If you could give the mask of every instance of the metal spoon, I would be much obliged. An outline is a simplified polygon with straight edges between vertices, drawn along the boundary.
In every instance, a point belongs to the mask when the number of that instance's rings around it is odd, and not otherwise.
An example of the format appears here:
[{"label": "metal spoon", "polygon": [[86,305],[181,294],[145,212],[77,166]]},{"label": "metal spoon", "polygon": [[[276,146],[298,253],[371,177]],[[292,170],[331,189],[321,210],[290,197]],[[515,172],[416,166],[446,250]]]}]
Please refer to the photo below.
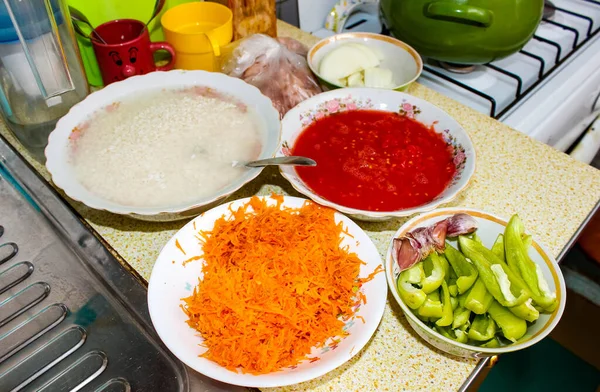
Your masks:
[{"label": "metal spoon", "polygon": [[281,157],[271,158],[253,161],[247,162],[246,163],[240,162],[234,162],[233,165],[235,167],[263,167],[273,165],[305,166],[316,166],[317,164],[315,161],[309,158],[297,156],[291,156],[287,157]]},{"label": "metal spoon", "polygon": [[[97,38],[100,42],[106,45],[107,43],[95,30],[85,15],[80,11],[73,7],[69,6],[69,10],[75,31],[79,34],[89,39],[93,39]],[[92,30],[94,34],[86,34],[81,28],[78,24],[78,22],[84,23],[89,26]]]},{"label": "metal spoon", "polygon": [[159,15],[163,8],[165,4],[166,0],[156,0],[152,16],[148,22],[145,27],[147,29],[150,24],[157,15]]}]

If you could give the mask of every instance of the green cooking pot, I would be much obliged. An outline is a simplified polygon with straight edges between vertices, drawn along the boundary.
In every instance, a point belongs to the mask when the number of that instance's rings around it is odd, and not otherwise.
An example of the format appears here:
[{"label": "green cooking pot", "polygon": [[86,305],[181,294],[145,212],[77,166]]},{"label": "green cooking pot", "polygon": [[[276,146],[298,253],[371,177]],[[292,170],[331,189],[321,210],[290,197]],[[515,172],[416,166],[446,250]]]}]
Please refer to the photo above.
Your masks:
[{"label": "green cooking pot", "polygon": [[458,64],[484,64],[508,56],[520,50],[532,37],[542,17],[544,4],[544,0],[380,0],[381,15],[386,26],[394,36],[415,48],[422,56],[446,62]]}]

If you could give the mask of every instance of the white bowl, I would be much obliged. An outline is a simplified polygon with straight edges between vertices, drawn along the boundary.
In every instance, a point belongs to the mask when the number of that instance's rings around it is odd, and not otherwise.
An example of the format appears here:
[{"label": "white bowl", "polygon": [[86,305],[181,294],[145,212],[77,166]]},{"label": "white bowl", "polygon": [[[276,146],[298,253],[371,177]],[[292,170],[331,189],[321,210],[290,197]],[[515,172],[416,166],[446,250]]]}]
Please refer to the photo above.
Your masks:
[{"label": "white bowl", "polygon": [[[153,268],[148,287],[148,303],[151,319],[158,334],[169,350],[183,362],[193,369],[209,377],[226,383],[250,387],[278,387],[303,382],[320,376],[338,367],[349,360],[361,350],[373,335],[382,317],[386,302],[387,290],[383,273],[376,274],[374,279],[364,284],[361,289],[368,301],[357,310],[356,315],[364,318],[365,322],[352,319],[346,322],[346,329],[350,334],[336,344],[326,343],[325,347],[313,350],[310,357],[320,357],[318,361],[306,361],[293,368],[286,368],[276,372],[262,375],[245,374],[229,370],[205,358],[199,357],[206,349],[198,346],[202,341],[200,334],[186,324],[187,317],[180,308],[181,298],[190,296],[200,277],[201,269],[201,261],[196,261],[183,266],[182,262],[190,257],[201,254],[201,248],[197,236],[198,230],[212,230],[215,220],[223,216],[231,216],[230,206],[234,210],[248,202],[249,199],[241,199],[217,207],[194,219],[181,229],[163,248]],[[372,241],[360,227],[342,214],[336,213],[335,220],[342,223],[352,237],[345,236],[340,246],[349,246],[349,252],[355,252],[365,263],[360,270],[360,277],[364,278],[382,263],[381,257]],[[286,207],[299,208],[305,203],[305,199],[286,196],[282,205]],[[188,254],[184,255],[177,247],[175,240]],[[270,205],[275,204],[275,200],[267,196]]]},{"label": "white bowl", "polygon": [[404,93],[390,90],[362,88],[346,88],[325,92],[312,97],[296,106],[285,115],[282,121],[282,144],[278,156],[290,156],[295,142],[304,129],[318,118],[340,112],[359,109],[379,110],[400,113],[411,117],[428,126],[433,126],[434,130],[442,135],[448,146],[452,148],[457,171],[455,176],[443,192],[430,202],[416,207],[393,211],[369,211],[356,209],[337,204],[322,197],[311,190],[301,179],[294,168],[282,166],[280,169],[282,174],[296,190],[320,204],[334,208],[357,219],[373,221],[386,220],[395,217],[409,216],[417,213],[431,210],[454,199],[468,184],[475,170],[475,150],[468,135],[458,122],[437,107],[423,100]]},{"label": "white bowl", "polygon": [[423,69],[423,62],[419,54],[411,47],[398,39],[380,34],[360,32],[358,33],[348,33],[338,34],[324,39],[315,44],[309,51],[307,57],[307,61],[310,69],[318,78],[323,86],[328,89],[343,88],[344,86],[329,80],[322,78],[319,71],[321,62],[327,54],[341,45],[348,43],[360,43],[378,51],[382,56],[380,67],[389,69],[392,72],[395,85],[391,90],[405,91],[412,82],[416,81],[421,74]]},{"label": "white bowl", "polygon": [[92,208],[130,216],[138,219],[154,221],[170,221],[192,217],[217,204],[260,174],[262,168],[249,169],[244,175],[215,194],[183,205],[174,205],[167,208],[125,206],[105,199],[88,190],[78,181],[69,158],[71,145],[69,137],[73,129],[86,121],[97,111],[121,100],[159,89],[181,89],[196,86],[205,86],[233,96],[254,110],[266,125],[263,144],[259,159],[273,157],[279,147],[281,132],[279,114],[272,104],[271,100],[262,94],[257,88],[246,83],[239,79],[222,74],[203,71],[190,71],[174,70],[166,72],[153,72],[145,75],[132,77],[120,82],[111,84],[101,90],[93,93],[77,104],[63,117],[59,120],[54,131],[50,134],[48,145],[45,151],[47,168],[55,184],[65,192],[67,196]]},{"label": "white bowl", "polygon": [[[388,249],[385,264],[387,282],[394,297],[400,306],[412,328],[426,341],[433,346],[449,354],[462,357],[486,357],[519,350],[532,346],[546,337],[557,325],[563,313],[566,303],[566,288],[563,276],[557,263],[548,250],[534,239],[529,254],[533,262],[540,266],[551,290],[556,292],[558,305],[552,314],[545,314],[541,313],[539,318],[533,325],[529,326],[526,335],[516,343],[497,348],[486,348],[460,343],[443,336],[429,327],[420,320],[402,300],[398,292],[396,284],[400,271],[392,256],[393,239]],[[463,208],[444,208],[422,214],[406,222],[395,234],[393,238],[397,238],[419,227],[425,227],[458,213],[465,213],[474,217],[478,225],[477,233],[486,247],[491,248],[498,235],[504,233],[508,220],[475,209]]]}]

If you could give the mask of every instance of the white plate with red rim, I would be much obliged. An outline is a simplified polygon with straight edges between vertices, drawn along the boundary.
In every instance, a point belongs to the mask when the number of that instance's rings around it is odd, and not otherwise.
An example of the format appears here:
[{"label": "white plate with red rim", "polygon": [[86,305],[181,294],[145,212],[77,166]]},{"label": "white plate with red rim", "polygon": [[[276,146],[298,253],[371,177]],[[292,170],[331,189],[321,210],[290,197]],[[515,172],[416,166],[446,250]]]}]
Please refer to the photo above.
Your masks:
[{"label": "white plate with red rim", "polygon": [[[202,339],[198,332],[186,324],[187,317],[180,307],[182,303],[181,298],[189,297],[201,276],[201,260],[182,265],[184,261],[194,256],[201,256],[202,250],[196,234],[201,230],[212,230],[216,220],[223,216],[231,216],[230,208],[235,210],[249,201],[248,198],[225,203],[206,212],[191,221],[175,234],[163,248],[153,268],[148,287],[148,303],[150,315],[154,326],[159,336],[170,351],[189,367],[209,377],[226,383],[248,387],[279,387],[307,381],[323,375],[347,362],[362,349],[371,338],[380,323],[386,303],[387,289],[384,273],[376,274],[372,280],[364,284],[360,289],[367,299],[367,303],[358,308],[353,318],[347,321],[345,327],[349,335],[336,344],[329,341],[321,348],[314,348],[309,358],[319,357],[314,361],[305,361],[296,367],[262,375],[246,374],[229,370],[203,357],[199,357],[206,349],[200,346]],[[354,222],[340,213],[335,213],[335,222],[342,222],[347,231],[353,238],[345,235],[340,246],[349,246],[349,251],[357,254],[366,264],[361,266],[359,278],[365,278],[382,264],[382,259],[374,244],[364,231]],[[309,200],[285,195],[282,207],[299,208]],[[268,196],[267,201],[271,205],[277,202]],[[185,256],[179,247],[185,251]]]}]

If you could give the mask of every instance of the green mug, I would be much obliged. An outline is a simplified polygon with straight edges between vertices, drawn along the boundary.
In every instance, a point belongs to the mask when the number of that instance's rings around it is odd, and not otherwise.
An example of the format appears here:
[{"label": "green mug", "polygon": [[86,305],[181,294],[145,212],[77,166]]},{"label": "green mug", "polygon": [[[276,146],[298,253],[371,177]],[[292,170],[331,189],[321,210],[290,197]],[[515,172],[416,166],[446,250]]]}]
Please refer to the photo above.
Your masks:
[{"label": "green mug", "polygon": [[[155,4],[155,0],[68,0],[68,5],[73,7],[82,12],[89,20],[93,26],[98,26],[106,22],[117,19],[134,19],[146,22],[151,18]],[[102,87],[103,83],[102,78],[92,45],[89,39],[77,34],[77,40],[83,64],[89,84],[94,87]],[[168,9],[183,3],[189,2],[192,0],[167,0],[161,12],[152,22],[148,27],[151,41],[154,42],[164,41],[164,35],[160,23],[161,16]],[[89,28],[82,24],[79,25],[86,33],[90,33]]]}]

